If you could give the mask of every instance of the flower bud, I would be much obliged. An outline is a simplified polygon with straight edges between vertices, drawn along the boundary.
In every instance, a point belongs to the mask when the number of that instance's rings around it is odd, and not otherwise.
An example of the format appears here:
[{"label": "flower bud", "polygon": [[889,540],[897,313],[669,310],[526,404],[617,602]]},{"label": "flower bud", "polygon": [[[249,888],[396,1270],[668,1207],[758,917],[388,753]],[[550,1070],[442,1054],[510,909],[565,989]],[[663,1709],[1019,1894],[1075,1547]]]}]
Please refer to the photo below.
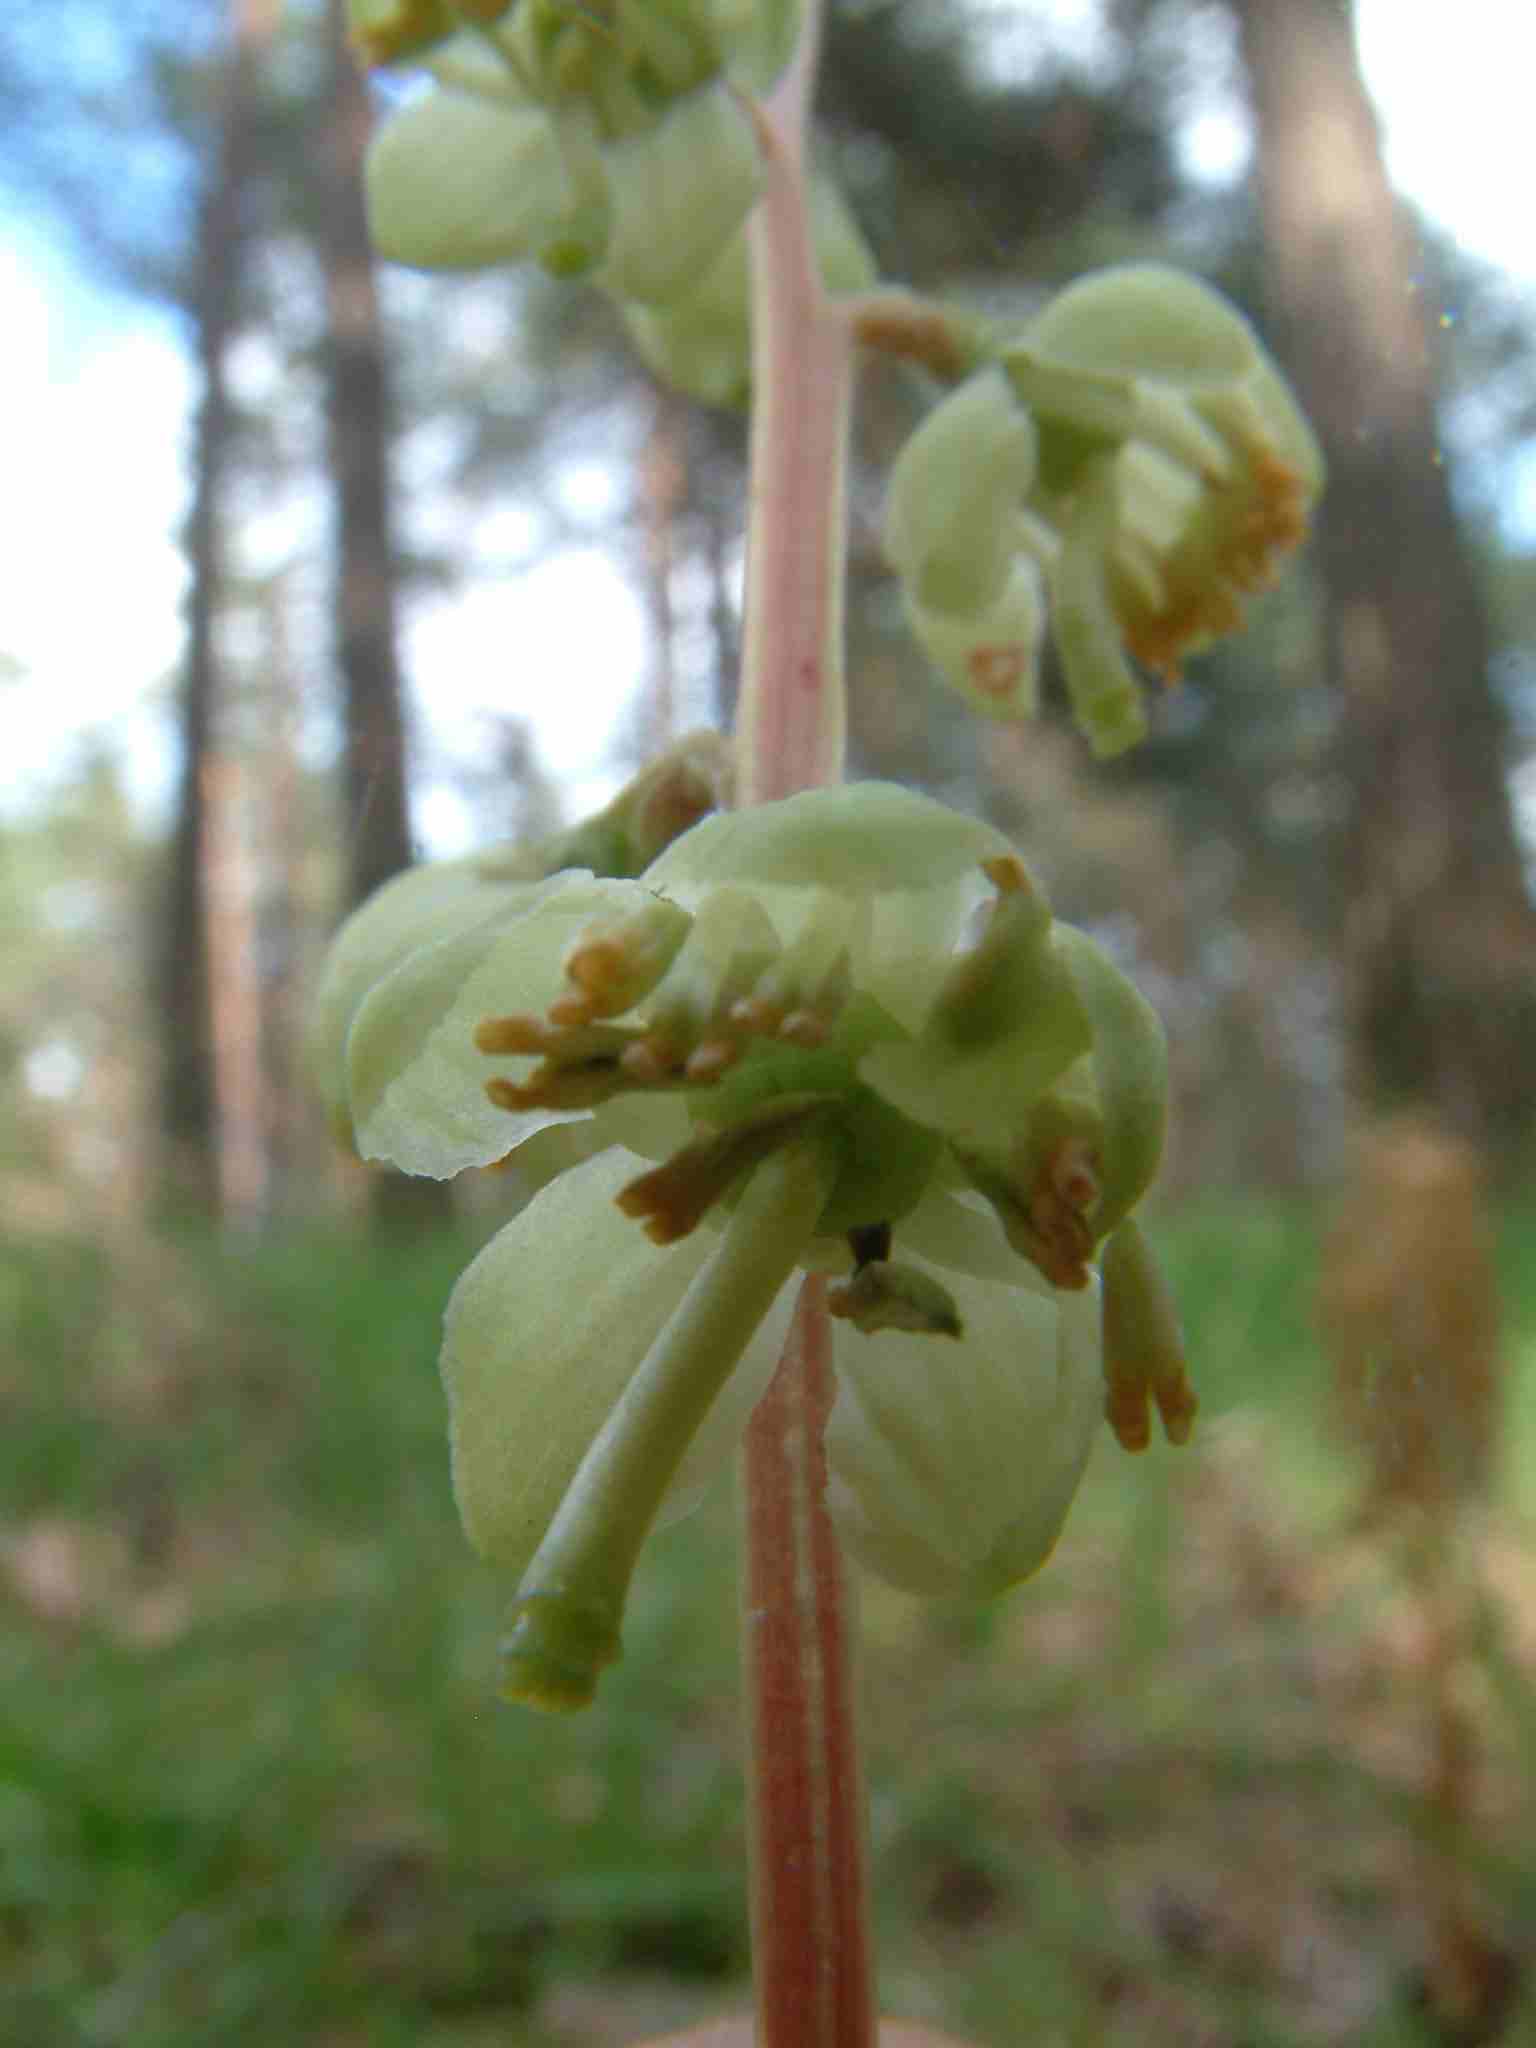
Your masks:
[{"label": "flower bud", "polygon": [[651,128],[611,143],[604,152],[604,168],[613,207],[612,234],[596,281],[617,300],[651,306],[665,305],[687,292],[719,257],[754,205],[761,182],[760,158],[753,130],[735,95],[723,84],[715,81],[674,102]]},{"label": "flower bud", "polygon": [[1001,369],[994,366],[975,374],[934,408],[903,448],[891,473],[885,525],[885,551],[922,611],[969,617],[996,603],[1007,584],[1017,543],[1015,526],[1018,510],[1034,482],[1038,441],[1032,422]]},{"label": "flower bud", "polygon": [[455,91],[437,89],[393,113],[377,130],[368,153],[365,173],[370,232],[384,259],[422,269],[471,270],[537,256],[553,243],[585,250],[587,264],[598,259],[606,242],[606,199],[599,186],[578,192],[546,116]]},{"label": "flower bud", "polygon": [[[742,409],[749,400],[751,373],[749,224],[743,222],[693,288],[681,291],[664,305],[621,301],[620,309],[631,339],[646,365],[664,382],[705,404]],[[869,290],[877,275],[873,258],[838,188],[830,179],[818,175],[811,186],[812,231],[823,281],[831,293]]]}]

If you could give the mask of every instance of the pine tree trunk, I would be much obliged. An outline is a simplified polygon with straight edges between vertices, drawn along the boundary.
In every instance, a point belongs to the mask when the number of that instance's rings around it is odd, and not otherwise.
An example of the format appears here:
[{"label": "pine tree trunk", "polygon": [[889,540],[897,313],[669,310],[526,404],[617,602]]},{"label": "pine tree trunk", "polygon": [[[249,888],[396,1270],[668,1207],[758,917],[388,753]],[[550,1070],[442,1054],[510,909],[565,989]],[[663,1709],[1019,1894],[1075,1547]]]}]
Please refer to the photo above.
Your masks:
[{"label": "pine tree trunk", "polygon": [[1421,261],[1412,224],[1386,179],[1378,126],[1359,71],[1348,0],[1234,0],[1255,115],[1267,285],[1275,344],[1321,437],[1330,470],[1316,538],[1324,594],[1327,679],[1337,698],[1336,764],[1350,804],[1337,873],[1348,1020],[1357,1091],[1365,1105],[1428,1104],[1475,1141],[1510,1144],[1531,1122],[1528,1057],[1536,1022],[1536,921],[1525,885],[1506,777],[1505,721],[1492,686],[1486,614],[1439,450],[1434,309],[1418,288]]},{"label": "pine tree trunk", "polygon": [[[343,689],[345,744],[344,793],[348,855],[347,908],[354,906],[411,861],[402,683],[399,662],[389,463],[391,416],[388,367],[361,175],[371,126],[369,92],[348,46],[346,0],[327,0],[330,82],[320,139],[322,215],[320,242],[327,303],[327,401],[331,471],[335,498],[335,651]],[[382,1226],[404,1230],[427,1227],[449,1214],[448,1190],[438,1184],[381,1172],[373,1183],[373,1213]]]},{"label": "pine tree trunk", "polygon": [[164,1195],[174,1208],[212,1216],[219,1212],[218,1127],[210,966],[207,804],[219,683],[215,629],[225,572],[224,511],[232,463],[235,421],[227,380],[227,356],[236,329],[248,244],[247,191],[255,165],[259,68],[277,22],[274,0],[234,0],[216,159],[210,171],[199,216],[192,300],[202,395],[196,423],[193,491],[186,538],[190,573],[185,664],[178,713],[181,758],[170,864],[159,944],[157,1003],[161,1044],[159,1105]]}]

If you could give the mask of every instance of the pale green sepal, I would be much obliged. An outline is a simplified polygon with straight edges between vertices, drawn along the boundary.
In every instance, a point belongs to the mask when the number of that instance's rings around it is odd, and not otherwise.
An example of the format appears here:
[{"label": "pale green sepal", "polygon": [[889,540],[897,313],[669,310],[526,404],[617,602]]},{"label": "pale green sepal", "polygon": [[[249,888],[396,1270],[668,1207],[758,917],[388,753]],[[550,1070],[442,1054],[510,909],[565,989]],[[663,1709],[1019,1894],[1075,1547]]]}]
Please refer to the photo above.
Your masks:
[{"label": "pale green sepal", "polygon": [[1071,926],[1057,927],[1057,944],[1069,969],[1092,1029],[1091,1066],[1102,1127],[1100,1171],[1101,1195],[1092,1223],[1097,1241],[1113,1230],[1149,1189],[1162,1156],[1167,1124],[1167,1055],[1165,1034],[1157,1014],[1131,981],[1089,937]]},{"label": "pale green sepal", "polygon": [[910,588],[904,590],[906,616],[916,638],[940,676],[976,709],[994,718],[1021,719],[1033,716],[1038,708],[1040,651],[1046,620],[1046,603],[1039,569],[1023,558],[1014,560],[996,597],[971,613],[928,609],[915,599]]},{"label": "pale green sepal", "polygon": [[373,987],[358,1009],[347,1043],[347,1089],[361,1154],[437,1179],[497,1160],[538,1129],[567,1120],[570,1112],[540,1109],[513,1115],[488,1101],[484,1084],[507,1065],[487,1058],[475,1045],[475,1028],[485,1019],[519,1011],[540,1015],[561,986],[563,960],[572,941],[592,921],[656,908],[637,882],[570,873],[551,878],[524,909],[498,929],[473,928],[415,952]]},{"label": "pale green sepal", "polygon": [[[1112,607],[1105,579],[1104,550],[1108,540],[1096,498],[1078,513],[1051,577],[1052,634],[1076,720],[1098,758],[1109,758],[1130,748],[1146,736],[1147,722],[1142,689],[1122,647],[1119,623]],[[1114,481],[1106,475],[1094,489],[1111,495]]]},{"label": "pale green sepal", "polygon": [[[643,1289],[627,1288],[621,1300],[609,1299],[606,1261],[567,1226],[571,1255],[561,1262],[567,1285],[549,1289],[563,1300],[587,1287],[603,1298],[604,1325],[585,1329],[586,1340],[634,1354],[628,1327],[631,1318],[654,1333],[561,1494],[559,1506],[524,1573],[510,1612],[502,1666],[504,1695],[536,1705],[570,1709],[589,1698],[601,1669],[616,1653],[625,1596],[639,1552],[686,1451],[795,1271],[829,1184],[826,1167],[813,1148],[794,1148],[777,1155],[756,1170],[723,1234],[707,1242],[706,1255],[660,1328],[642,1307]],[[493,1498],[520,1484],[517,1454],[504,1440],[499,1472],[491,1476]],[[522,1550],[531,1519],[525,1497],[511,1523],[511,1549]],[[574,1348],[563,1352],[563,1374],[575,1378],[584,1370],[586,1353]],[[469,1441],[455,1414],[456,1479],[465,1495],[460,1447]],[[541,1443],[521,1452],[543,1471],[546,1461]],[[538,1264],[548,1270],[550,1231],[539,1238]],[[530,1424],[543,1439],[549,1426],[542,1406]],[[573,1658],[588,1658],[585,1686]],[[545,1341],[561,1344],[558,1328]]]},{"label": "pale green sepal", "polygon": [[1027,882],[995,899],[983,937],[951,965],[918,1038],[877,1044],[860,1061],[860,1077],[908,1118],[943,1131],[952,1142],[983,1143],[1022,1123],[1036,1102],[1090,1046],[1090,1022],[1068,959],[1058,949],[1058,931],[1042,899]]},{"label": "pale green sepal", "polygon": [[[1180,272],[1154,265],[1136,265],[1098,272],[1064,291],[1006,349],[1003,360],[1019,396],[1035,411],[1046,437],[1057,422],[1082,440],[1082,454],[1099,436],[1108,445],[1139,437],[1160,447],[1198,474],[1218,479],[1232,470],[1234,457],[1224,437],[1202,418],[1202,399],[1237,386],[1263,363],[1262,351],[1248,323],[1219,294]],[[1044,464],[1054,486],[1062,483],[1060,455]]]},{"label": "pale green sepal", "polygon": [[612,210],[608,250],[594,280],[616,300],[663,306],[689,291],[721,254],[754,205],[761,185],[761,160],[752,127],[734,94],[717,82],[677,100],[653,128],[611,144],[603,152]]},{"label": "pale green sepal", "polygon": [[637,1165],[632,1156],[615,1148],[557,1177],[493,1238],[462,1275],[448,1304],[441,1364],[448,1403],[455,1494],[468,1539],[486,1559],[517,1578],[532,1558],[574,1473],[651,1340],[674,1308],[708,1248],[703,1242],[657,1251],[612,1204]]},{"label": "pale green sepal", "polygon": [[1008,577],[1013,553],[1013,517],[1034,483],[1037,433],[1002,369],[992,365],[968,379],[933,408],[903,447],[891,472],[884,529],[884,552],[902,577],[912,602],[925,613],[976,614],[994,606]]},{"label": "pale green sepal", "polygon": [[866,1337],[846,1324],[834,1324],[834,1362],[839,1389],[827,1433],[830,1512],[851,1552],[868,1568],[902,1590],[931,1596],[993,1596],[1039,1569],[1054,1547],[1093,1443],[1102,1410],[1097,1289],[1070,1296],[961,1280],[945,1274],[966,1330],[958,1345],[893,1330]]},{"label": "pale green sepal", "polygon": [[365,170],[369,223],[375,247],[384,259],[423,269],[470,270],[517,261],[539,253],[553,227],[571,213],[574,193],[550,124],[542,113],[512,109],[466,93],[438,88],[391,114],[370,143]]},{"label": "pale green sepal", "polygon": [[788,63],[800,31],[803,9],[802,0],[708,0],[708,10],[733,83],[755,94],[764,95]]},{"label": "pale green sepal", "polygon": [[343,923],[329,948],[306,1032],[308,1064],[337,1136],[349,1146],[355,1143],[346,1079],[347,1038],[359,1006],[372,987],[417,948],[520,912],[538,896],[537,863],[525,850],[510,846],[484,856],[411,868],[380,888]]},{"label": "pale green sepal", "polygon": [[1262,359],[1262,350],[1252,327],[1227,299],[1186,272],[1158,264],[1129,264],[1096,271],[1060,292],[1023,330],[1018,340],[1027,351],[1049,361],[1126,380],[1153,379],[1192,393],[1244,379]]}]

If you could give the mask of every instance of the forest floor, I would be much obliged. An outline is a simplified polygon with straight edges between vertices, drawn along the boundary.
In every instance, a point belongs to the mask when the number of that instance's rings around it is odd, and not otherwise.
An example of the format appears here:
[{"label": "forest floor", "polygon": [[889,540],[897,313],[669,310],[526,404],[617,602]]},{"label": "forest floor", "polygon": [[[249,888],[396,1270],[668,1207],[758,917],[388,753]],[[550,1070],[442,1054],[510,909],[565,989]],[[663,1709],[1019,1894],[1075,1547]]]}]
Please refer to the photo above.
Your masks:
[{"label": "forest floor", "polygon": [[[637,1582],[622,1661],[588,1715],[548,1722],[493,1699],[498,1595],[460,1537],[449,1491],[435,1353],[441,1307],[466,1251],[462,1239],[381,1253],[359,1238],[316,1232],[227,1244],[23,1235],[0,1253],[0,2036],[44,2048],[492,2048],[608,2048],[747,2002],[730,1500],[723,1498],[654,1541]],[[1328,1432],[1328,1375],[1312,1325],[1316,1244],[1300,1209],[1239,1200],[1165,1220],[1204,1407],[1193,1445],[1132,1460],[1102,1444],[1055,1560],[1035,1583],[986,1608],[865,1592],[867,1727],[883,2006],[996,2048],[1456,2047],[1536,2039],[1536,1515],[1520,1479],[1536,1454],[1536,1260],[1519,1258],[1536,1216],[1506,1218],[1506,1378],[1498,1473],[1426,1575],[1404,1542],[1360,1522],[1361,1470]]]}]

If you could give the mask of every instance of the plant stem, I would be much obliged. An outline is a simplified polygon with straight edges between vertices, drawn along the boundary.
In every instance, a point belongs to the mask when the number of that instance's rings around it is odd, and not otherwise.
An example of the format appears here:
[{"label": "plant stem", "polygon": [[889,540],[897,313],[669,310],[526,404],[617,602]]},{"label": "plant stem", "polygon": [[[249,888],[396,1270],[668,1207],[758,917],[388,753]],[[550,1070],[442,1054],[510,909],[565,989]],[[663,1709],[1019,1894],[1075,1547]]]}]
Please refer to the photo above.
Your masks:
[{"label": "plant stem", "polygon": [[855,1613],[825,1500],[824,1428],[834,1394],[823,1280],[805,1282],[780,1369],[752,1419],[745,1445],[744,1668],[749,1711],[753,1955],[757,1997],[758,2048],[873,2048],[875,2033],[862,1784],[854,1706]]},{"label": "plant stem", "polygon": [[814,24],[810,24],[790,69],[766,104],[753,109],[764,162],[765,187],[753,220],[753,382],[746,617],[737,740],[741,802],[769,800],[842,779],[845,725],[842,598],[846,529],[845,480],[852,355],[851,322],[822,286],[807,201],[802,128],[814,54]]},{"label": "plant stem", "polygon": [[[855,1632],[849,1590],[826,1502],[825,1426],[834,1395],[824,1282],[805,1282],[779,1371],[747,1430],[744,1452],[743,1662],[747,1696],[757,2048],[874,2048],[875,2025],[862,1788],[854,1705]],[[766,184],[753,224],[754,393],[744,666],[737,737],[740,801],[761,803],[842,779],[845,726],[842,598],[846,529],[845,481],[852,356],[852,325],[822,288],[807,204],[804,133],[817,50],[818,6],[807,0],[799,48],[783,80],[756,116]]]}]

